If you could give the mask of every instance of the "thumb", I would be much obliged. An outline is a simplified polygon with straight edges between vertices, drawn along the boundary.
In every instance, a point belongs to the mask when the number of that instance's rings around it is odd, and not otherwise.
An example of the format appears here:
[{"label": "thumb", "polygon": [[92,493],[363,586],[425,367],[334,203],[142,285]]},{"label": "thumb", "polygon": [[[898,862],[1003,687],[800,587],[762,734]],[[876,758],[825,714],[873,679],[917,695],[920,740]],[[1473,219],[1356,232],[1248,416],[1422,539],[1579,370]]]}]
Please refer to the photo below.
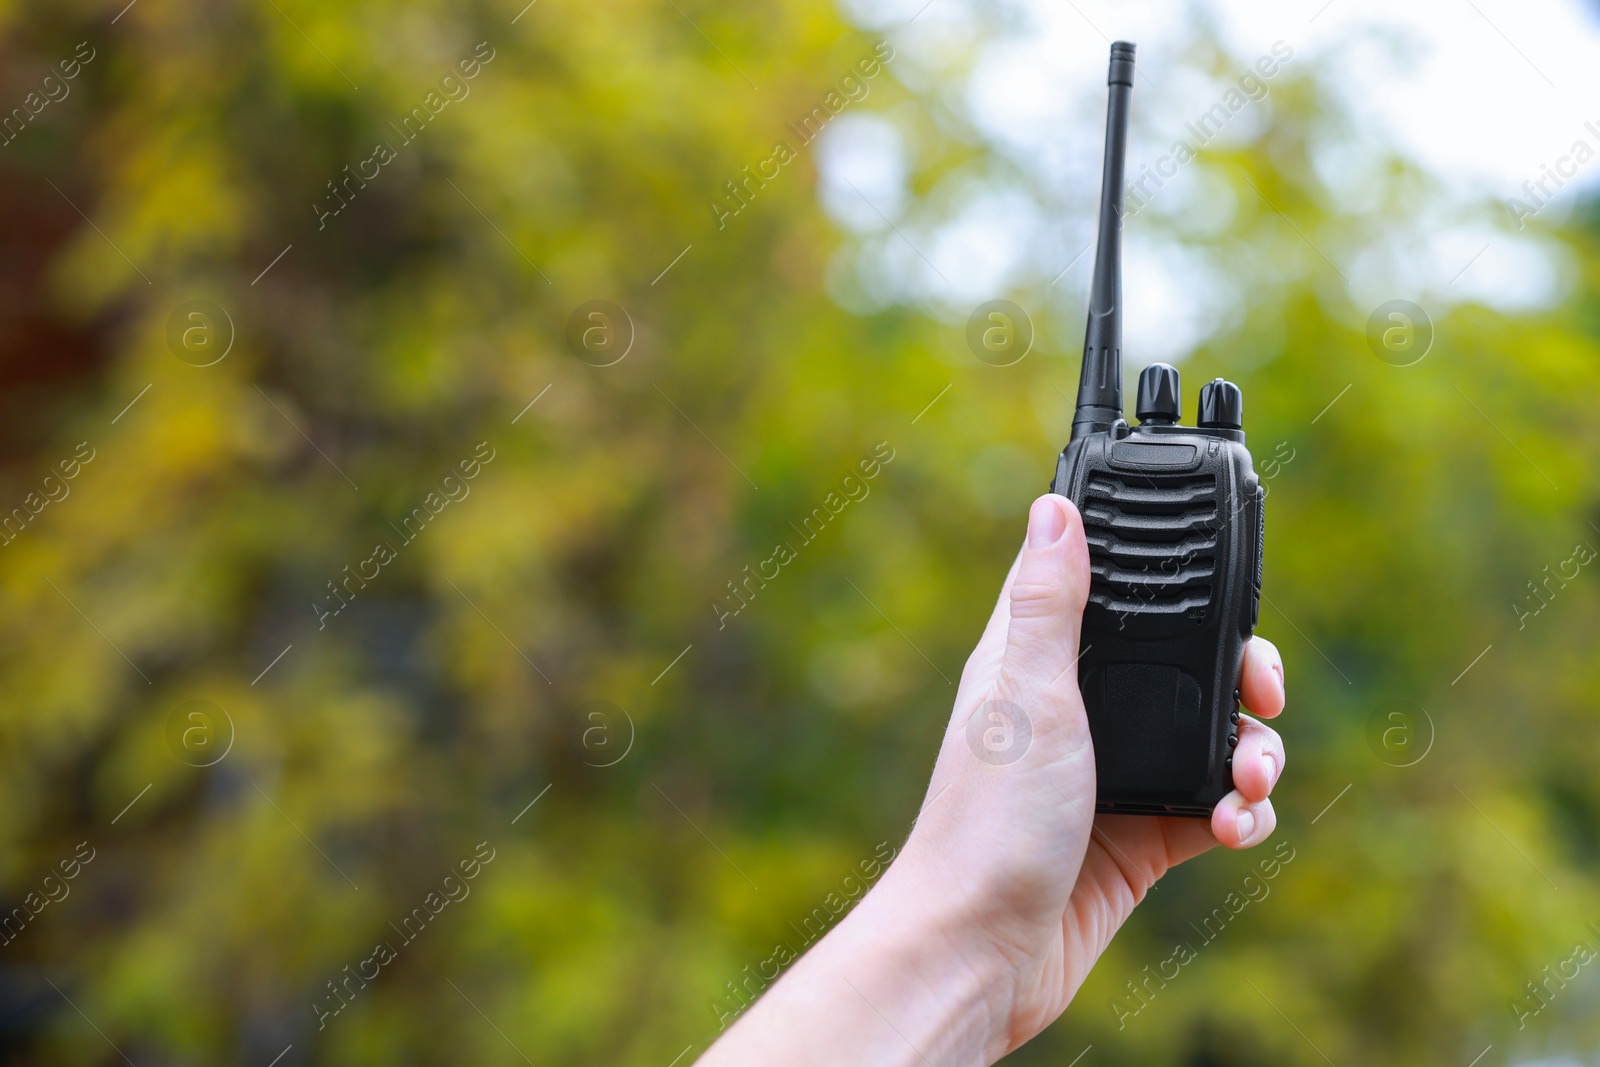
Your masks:
[{"label": "thumb", "polygon": [[1052,494],[1038,498],[1030,509],[1026,541],[1010,591],[1008,628],[1002,673],[1021,691],[1041,692],[1062,680],[1075,684],[1076,674],[1070,671],[1078,659],[1082,617],[1089,590],[1090,577],[1088,553],[1081,517],[1075,505],[1063,496]]}]

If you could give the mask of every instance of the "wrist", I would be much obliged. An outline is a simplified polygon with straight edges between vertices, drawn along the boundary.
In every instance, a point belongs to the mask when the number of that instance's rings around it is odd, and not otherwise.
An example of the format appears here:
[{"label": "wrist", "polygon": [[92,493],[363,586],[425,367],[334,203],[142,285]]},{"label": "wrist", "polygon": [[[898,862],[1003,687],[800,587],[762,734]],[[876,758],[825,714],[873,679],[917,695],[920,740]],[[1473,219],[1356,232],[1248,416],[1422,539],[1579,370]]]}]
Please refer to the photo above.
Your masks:
[{"label": "wrist", "polygon": [[924,1067],[931,1063],[961,1067],[987,1067],[1009,1051],[1010,981],[996,955],[976,949],[958,895],[932,881],[920,863],[902,856],[850,913],[800,960],[718,1041],[701,1062],[704,1067],[732,1067],[749,1063],[788,1067],[817,1063],[866,1067]]},{"label": "wrist", "polygon": [[944,868],[914,835],[851,919],[859,918],[864,945],[886,970],[898,970],[914,1014],[929,1021],[929,1038],[943,1043],[944,1060],[925,1049],[934,1062],[991,1064],[1014,1048],[1010,1022],[1016,997],[1017,966],[989,934],[989,927],[956,872]]}]

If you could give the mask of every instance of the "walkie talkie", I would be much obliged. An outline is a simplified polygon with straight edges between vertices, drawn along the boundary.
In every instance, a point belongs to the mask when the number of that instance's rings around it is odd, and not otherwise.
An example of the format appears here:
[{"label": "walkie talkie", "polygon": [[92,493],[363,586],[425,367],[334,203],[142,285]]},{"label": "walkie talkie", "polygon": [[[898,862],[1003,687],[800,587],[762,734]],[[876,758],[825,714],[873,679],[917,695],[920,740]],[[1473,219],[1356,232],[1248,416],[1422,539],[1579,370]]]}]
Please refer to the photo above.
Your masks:
[{"label": "walkie talkie", "polygon": [[1131,428],[1122,416],[1120,235],[1129,102],[1134,70],[1134,44],[1116,41],[1110,48],[1108,112],[1098,236],[1078,398],[1069,443],[1061,453],[1051,490],[1072,499],[1081,512],[1089,550],[1092,583],[1083,619],[1079,679],[1095,751],[1098,812],[1205,817],[1232,788],[1232,752],[1238,741],[1238,688],[1243,652],[1258,619],[1265,495],[1244,442],[1241,389],[1219,377],[1200,391],[1197,427],[1181,427],[1179,371],[1168,364],[1151,364],[1139,376],[1136,410],[1140,425]]}]

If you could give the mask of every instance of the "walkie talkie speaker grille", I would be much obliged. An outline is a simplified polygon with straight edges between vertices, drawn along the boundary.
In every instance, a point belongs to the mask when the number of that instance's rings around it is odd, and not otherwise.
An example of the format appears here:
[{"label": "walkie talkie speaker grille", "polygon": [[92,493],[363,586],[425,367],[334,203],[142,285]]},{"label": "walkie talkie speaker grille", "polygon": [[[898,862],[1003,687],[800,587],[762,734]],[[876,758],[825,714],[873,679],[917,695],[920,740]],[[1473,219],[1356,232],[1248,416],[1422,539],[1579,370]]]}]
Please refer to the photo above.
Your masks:
[{"label": "walkie talkie speaker grille", "polygon": [[1128,476],[1096,471],[1087,480],[1081,511],[1091,556],[1090,601],[1111,612],[1184,615],[1203,620],[1211,602],[1216,565],[1216,527],[1215,476],[1208,474],[1182,475],[1155,481],[1148,475]]}]

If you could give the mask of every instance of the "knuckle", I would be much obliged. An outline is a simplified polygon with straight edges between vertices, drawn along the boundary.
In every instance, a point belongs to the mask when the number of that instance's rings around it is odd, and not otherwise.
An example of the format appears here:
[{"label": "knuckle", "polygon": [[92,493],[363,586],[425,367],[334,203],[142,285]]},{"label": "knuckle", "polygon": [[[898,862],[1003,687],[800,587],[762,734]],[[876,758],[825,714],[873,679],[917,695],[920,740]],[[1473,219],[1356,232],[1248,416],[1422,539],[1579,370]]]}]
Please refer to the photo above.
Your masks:
[{"label": "knuckle", "polygon": [[1258,735],[1264,744],[1282,748],[1282,741],[1281,736],[1277,730],[1253,716],[1241,715],[1241,732]]},{"label": "knuckle", "polygon": [[1063,588],[1059,585],[1042,581],[1024,581],[1019,579],[1013,586],[1011,592],[1011,618],[1040,618],[1056,614],[1063,610],[1065,595]]},{"label": "knuckle", "polygon": [[1258,824],[1265,829],[1263,837],[1272,833],[1276,828],[1276,813],[1270,798],[1265,798],[1251,805],[1258,819]]}]

